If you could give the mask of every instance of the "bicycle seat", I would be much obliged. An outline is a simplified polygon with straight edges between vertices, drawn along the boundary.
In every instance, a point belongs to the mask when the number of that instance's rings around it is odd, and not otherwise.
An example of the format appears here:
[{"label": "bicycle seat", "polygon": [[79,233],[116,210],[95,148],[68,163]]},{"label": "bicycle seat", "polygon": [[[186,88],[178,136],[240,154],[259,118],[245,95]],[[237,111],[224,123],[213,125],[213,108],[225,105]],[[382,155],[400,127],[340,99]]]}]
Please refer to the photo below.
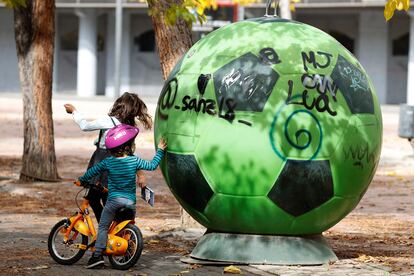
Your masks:
[{"label": "bicycle seat", "polygon": [[120,209],[116,212],[114,219],[114,221],[119,222],[127,220],[133,220],[135,219],[134,212],[133,210],[129,208],[124,207]]}]

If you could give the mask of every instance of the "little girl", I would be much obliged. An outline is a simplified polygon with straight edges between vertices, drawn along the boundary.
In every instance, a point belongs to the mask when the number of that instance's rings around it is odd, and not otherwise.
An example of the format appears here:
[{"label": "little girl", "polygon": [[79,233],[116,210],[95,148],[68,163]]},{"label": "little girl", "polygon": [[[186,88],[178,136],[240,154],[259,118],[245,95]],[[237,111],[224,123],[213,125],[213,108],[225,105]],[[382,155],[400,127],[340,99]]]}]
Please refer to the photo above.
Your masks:
[{"label": "little girl", "polygon": [[[99,136],[95,144],[97,147],[90,160],[87,168],[89,168],[101,161],[107,157],[110,156],[105,147],[105,138],[109,129],[121,123],[136,126],[136,117],[146,129],[151,129],[152,125],[151,117],[148,113],[146,105],[136,94],[126,92],[115,101],[108,115],[99,119],[89,122],[83,118],[82,114],[78,112],[72,104],[66,104],[64,105],[66,112],[73,115],[74,121],[78,124],[82,131],[92,131],[99,130]],[[103,207],[104,203],[105,205],[107,195],[99,190],[92,188],[85,197],[89,202],[95,214],[96,219],[99,223]],[[107,187],[107,174],[106,172],[91,179],[90,183],[93,184],[99,183],[105,187]],[[140,172],[138,172],[138,183],[140,187],[145,187],[145,176]]]},{"label": "little girl", "polygon": [[87,170],[85,174],[79,178],[80,183],[84,183],[88,181],[93,177],[99,175],[105,171],[108,172],[108,199],[103,210],[101,220],[99,223],[98,234],[95,246],[96,250],[91,257],[88,262],[87,268],[93,268],[104,263],[102,254],[106,247],[109,226],[114,218],[117,211],[122,208],[130,208],[133,212],[135,218],[136,190],[136,170],[155,170],[164,156],[164,152],[167,146],[165,141],[161,139],[158,145],[157,151],[152,161],[147,161],[131,154],[135,151],[135,145],[134,140],[140,130],[130,125],[120,124],[109,131],[106,137],[105,142],[106,147],[112,155]]}]

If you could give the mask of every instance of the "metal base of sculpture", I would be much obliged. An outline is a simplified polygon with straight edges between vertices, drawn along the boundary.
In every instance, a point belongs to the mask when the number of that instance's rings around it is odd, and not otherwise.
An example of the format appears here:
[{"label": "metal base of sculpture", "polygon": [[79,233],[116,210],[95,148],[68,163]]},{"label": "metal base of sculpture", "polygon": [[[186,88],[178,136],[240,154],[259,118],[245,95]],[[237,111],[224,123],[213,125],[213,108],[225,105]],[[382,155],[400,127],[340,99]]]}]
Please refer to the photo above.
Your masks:
[{"label": "metal base of sculpture", "polygon": [[183,258],[182,261],[186,263],[211,264],[261,264],[284,265],[320,265],[337,261],[337,257],[322,235],[302,236],[280,236],[239,234],[216,233],[205,233],[191,253],[189,258]]}]

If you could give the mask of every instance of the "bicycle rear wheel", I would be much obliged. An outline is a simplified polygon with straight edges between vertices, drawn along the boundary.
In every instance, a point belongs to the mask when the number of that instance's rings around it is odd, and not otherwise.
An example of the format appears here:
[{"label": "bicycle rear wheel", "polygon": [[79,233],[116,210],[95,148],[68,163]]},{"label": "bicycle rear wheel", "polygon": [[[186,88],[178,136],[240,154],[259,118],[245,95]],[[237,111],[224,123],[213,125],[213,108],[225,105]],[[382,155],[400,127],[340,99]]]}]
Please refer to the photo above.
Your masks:
[{"label": "bicycle rear wheel", "polygon": [[132,224],[129,224],[116,235],[124,238],[128,237],[128,246],[127,250],[125,254],[120,256],[116,256],[110,255],[108,258],[113,268],[121,270],[125,270],[130,268],[135,265],[141,255],[143,248],[143,240],[142,235],[138,227]]}]

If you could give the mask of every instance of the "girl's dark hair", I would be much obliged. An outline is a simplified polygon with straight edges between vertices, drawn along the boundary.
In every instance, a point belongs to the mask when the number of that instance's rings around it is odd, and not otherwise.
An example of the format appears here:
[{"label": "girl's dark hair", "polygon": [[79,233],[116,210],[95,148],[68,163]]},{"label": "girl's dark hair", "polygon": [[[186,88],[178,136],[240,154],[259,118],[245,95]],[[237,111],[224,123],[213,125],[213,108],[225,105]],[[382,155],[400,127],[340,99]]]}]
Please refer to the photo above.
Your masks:
[{"label": "girl's dark hair", "polygon": [[108,115],[116,117],[121,123],[126,124],[133,126],[136,126],[135,118],[137,118],[143,125],[145,129],[151,129],[152,125],[152,121],[151,117],[148,113],[147,107],[143,101],[139,98],[137,94],[126,92],[116,100],[113,105]]},{"label": "girl's dark hair", "polygon": [[134,140],[132,140],[118,147],[112,149],[108,149],[110,154],[115,157],[119,157],[125,155],[125,154],[131,156],[133,155],[134,144]]}]

